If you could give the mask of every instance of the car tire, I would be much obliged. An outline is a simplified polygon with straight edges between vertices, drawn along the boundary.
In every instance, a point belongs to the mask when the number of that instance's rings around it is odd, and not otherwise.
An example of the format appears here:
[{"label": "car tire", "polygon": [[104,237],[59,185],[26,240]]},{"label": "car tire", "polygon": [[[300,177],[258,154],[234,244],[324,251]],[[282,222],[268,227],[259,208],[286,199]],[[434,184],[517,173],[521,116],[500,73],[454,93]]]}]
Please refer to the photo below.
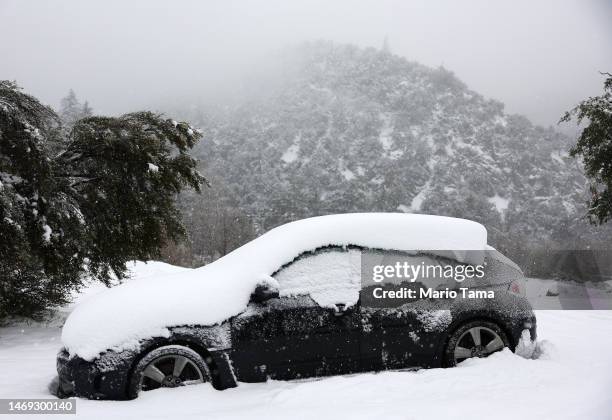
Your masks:
[{"label": "car tire", "polygon": [[498,325],[492,322],[484,320],[475,320],[464,324],[455,330],[449,337],[445,349],[443,358],[444,366],[448,367],[452,367],[469,358],[478,357],[485,357],[506,347],[511,347],[506,334]]},{"label": "car tire", "polygon": [[136,364],[131,375],[128,396],[135,399],[140,392],[165,387],[175,387],[199,383],[210,382],[210,370],[206,362],[197,352],[190,348],[178,345],[169,345],[154,349],[141,358]]}]

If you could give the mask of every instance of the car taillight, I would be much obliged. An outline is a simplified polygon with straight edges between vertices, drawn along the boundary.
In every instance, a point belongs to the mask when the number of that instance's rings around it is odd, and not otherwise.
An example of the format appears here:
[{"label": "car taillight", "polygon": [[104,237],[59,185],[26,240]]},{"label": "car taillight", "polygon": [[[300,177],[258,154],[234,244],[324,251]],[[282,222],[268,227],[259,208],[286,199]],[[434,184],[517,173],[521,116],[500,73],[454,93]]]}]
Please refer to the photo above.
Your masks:
[{"label": "car taillight", "polygon": [[513,281],[512,281],[509,286],[508,291],[509,292],[518,296],[525,297],[526,295],[525,285],[523,281],[518,279]]}]

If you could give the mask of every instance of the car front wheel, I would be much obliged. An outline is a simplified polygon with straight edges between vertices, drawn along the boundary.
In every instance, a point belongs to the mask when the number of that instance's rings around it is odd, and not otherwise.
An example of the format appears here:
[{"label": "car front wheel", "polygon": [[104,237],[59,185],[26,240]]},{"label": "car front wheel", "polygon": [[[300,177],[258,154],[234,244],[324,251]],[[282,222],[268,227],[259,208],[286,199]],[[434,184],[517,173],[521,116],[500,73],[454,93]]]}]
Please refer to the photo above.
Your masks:
[{"label": "car front wheel", "polygon": [[451,367],[469,358],[478,357],[486,357],[491,354],[501,350],[505,347],[509,347],[509,342],[507,336],[499,326],[492,322],[481,320],[477,320],[465,324],[454,331],[449,338],[445,351],[444,360],[446,366]]},{"label": "car front wheel", "polygon": [[130,395],[134,399],[140,391],[147,391],[162,388],[171,388],[188,385],[208,382],[210,377],[208,366],[202,357],[195,351],[187,347],[176,345],[170,345],[157,348],[153,350],[143,357],[137,364],[133,372],[131,380]]}]

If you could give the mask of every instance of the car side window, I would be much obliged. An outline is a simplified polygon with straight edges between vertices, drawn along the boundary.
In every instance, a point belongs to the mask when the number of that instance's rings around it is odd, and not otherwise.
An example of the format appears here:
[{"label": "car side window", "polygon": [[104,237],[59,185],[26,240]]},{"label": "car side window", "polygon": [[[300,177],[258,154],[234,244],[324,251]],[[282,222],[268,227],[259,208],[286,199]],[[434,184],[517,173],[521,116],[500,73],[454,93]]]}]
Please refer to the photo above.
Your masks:
[{"label": "car side window", "polygon": [[421,252],[415,254],[390,250],[369,249],[363,251],[362,256],[364,275],[364,288],[384,285],[399,286],[425,286],[433,288],[444,287],[453,287],[456,282],[452,282],[443,275],[443,270],[447,265],[457,266],[458,262],[447,258]]},{"label": "car side window", "polygon": [[344,304],[349,308],[357,303],[361,286],[361,253],[359,249],[353,248],[328,247],[304,254],[278,271],[273,276],[279,283],[279,296],[309,296],[321,307],[335,308],[337,304]]}]

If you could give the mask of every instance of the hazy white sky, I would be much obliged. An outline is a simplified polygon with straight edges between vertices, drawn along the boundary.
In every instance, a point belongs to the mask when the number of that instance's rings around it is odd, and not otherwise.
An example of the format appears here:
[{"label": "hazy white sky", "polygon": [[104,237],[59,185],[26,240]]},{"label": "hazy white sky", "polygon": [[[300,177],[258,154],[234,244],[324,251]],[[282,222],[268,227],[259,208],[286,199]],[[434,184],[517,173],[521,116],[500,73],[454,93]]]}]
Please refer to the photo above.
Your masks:
[{"label": "hazy white sky", "polygon": [[0,79],[15,80],[29,92],[55,107],[71,87],[80,97],[88,99],[97,113],[118,113],[133,110],[191,91],[203,92],[249,72],[250,62],[284,46],[306,40],[321,39],[379,47],[387,35],[392,52],[430,66],[442,65],[454,72],[474,90],[505,102],[509,112],[523,113],[542,124],[555,124],[562,112],[586,96],[601,93],[603,79],[597,71],[612,71],[612,0],[514,0],[366,1],[346,0],[178,1],[76,0],[56,1],[0,0]]}]

